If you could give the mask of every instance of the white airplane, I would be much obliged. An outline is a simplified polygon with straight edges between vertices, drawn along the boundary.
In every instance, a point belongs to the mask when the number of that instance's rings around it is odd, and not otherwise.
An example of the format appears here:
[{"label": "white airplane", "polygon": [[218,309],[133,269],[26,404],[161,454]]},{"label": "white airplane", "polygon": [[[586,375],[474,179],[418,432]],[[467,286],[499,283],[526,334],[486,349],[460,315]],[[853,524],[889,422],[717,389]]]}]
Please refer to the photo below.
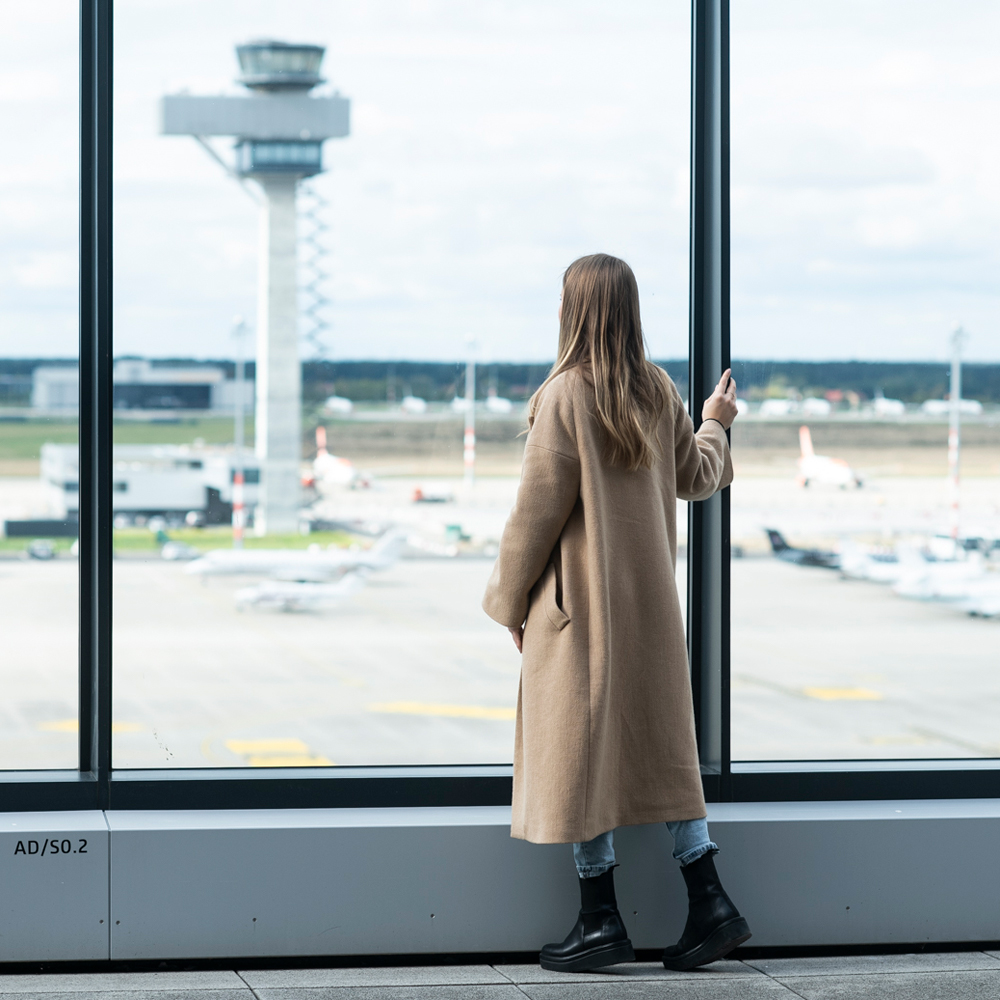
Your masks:
[{"label": "white airplane", "polygon": [[406,533],[389,530],[368,550],[352,551],[330,547],[324,550],[317,545],[305,550],[283,549],[220,549],[209,552],[185,567],[185,573],[197,575],[222,575],[255,574],[268,576],[278,580],[298,582],[324,582],[355,570],[381,570],[392,566],[399,558],[406,541]]},{"label": "white airplane", "polygon": [[498,414],[510,414],[513,410],[513,404],[510,399],[496,395],[495,391],[491,391],[487,396],[485,403],[486,410],[491,413]]},{"label": "white airplane", "polygon": [[353,402],[347,398],[334,395],[327,398],[324,403],[324,411],[330,414],[349,415],[353,413]]},{"label": "white airplane", "polygon": [[327,449],[326,428],[319,425],[316,430],[317,454],[313,462],[313,470],[314,480],[318,486],[323,485],[352,486],[361,478],[353,464],[349,460],[330,454]]},{"label": "white airplane", "polygon": [[970,597],[984,588],[987,593],[1000,585],[1000,577],[985,570],[981,558],[957,561],[925,561],[922,567],[913,567],[902,575],[893,587],[893,591],[900,596],[921,600],[956,601]]},{"label": "white airplane", "polygon": [[799,473],[798,480],[799,485],[805,487],[813,483],[819,483],[838,486],[844,489],[848,486],[861,487],[862,483],[861,479],[844,460],[815,454],[809,428],[803,424],[799,431],[801,453],[798,462]]},{"label": "white airplane", "polygon": [[829,416],[832,412],[832,404],[827,400],[823,398],[808,397],[801,402],[801,410],[805,415],[818,416]]},{"label": "white airplane", "polygon": [[841,557],[840,568],[842,576],[849,579],[864,580],[879,583],[893,584],[898,581],[910,565],[920,563],[924,561],[918,552],[910,548],[902,548],[893,554],[867,551],[853,541],[846,540],[841,543]]},{"label": "white airplane", "polygon": [[403,412],[415,415],[423,414],[427,412],[428,406],[427,401],[423,398],[414,396],[411,394],[403,397],[400,405]]},{"label": "white airplane", "polygon": [[265,581],[254,586],[239,589],[235,596],[238,609],[242,611],[251,608],[275,609],[286,612],[318,610],[338,605],[365,586],[366,570],[347,572],[341,579],[333,583],[281,581]]},{"label": "white airplane", "polygon": [[877,393],[873,401],[872,407],[873,411],[876,416],[887,417],[904,416],[906,411],[905,405],[903,401],[884,397],[881,393]]},{"label": "white airplane", "polygon": [[1000,581],[991,581],[988,588],[984,580],[983,586],[974,590],[964,598],[960,599],[958,607],[973,617],[995,618],[1000,616]]},{"label": "white airplane", "polygon": [[[925,400],[921,405],[921,411],[931,416],[949,416],[951,409],[951,403],[949,399],[936,400]],[[983,411],[982,403],[977,400],[963,399],[959,399],[959,412],[964,415],[980,415]]]}]

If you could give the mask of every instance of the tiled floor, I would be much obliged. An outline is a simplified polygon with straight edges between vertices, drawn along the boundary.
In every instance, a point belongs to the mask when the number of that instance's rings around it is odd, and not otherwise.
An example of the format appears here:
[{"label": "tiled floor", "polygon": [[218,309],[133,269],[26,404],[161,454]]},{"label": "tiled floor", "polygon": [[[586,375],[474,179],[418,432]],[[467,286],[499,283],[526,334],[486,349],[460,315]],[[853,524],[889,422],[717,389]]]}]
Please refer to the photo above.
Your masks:
[{"label": "tiled floor", "polygon": [[965,952],[942,954],[766,959],[719,962],[709,968],[686,973],[669,973],[657,964],[636,963],[587,974],[571,975],[545,972],[536,965],[469,965],[230,971],[0,975],[0,1000],[252,1000],[479,1000],[646,1000],[650,998],[676,998],[680,1000],[854,1000],[996,1000],[1000,995],[1000,952]]}]

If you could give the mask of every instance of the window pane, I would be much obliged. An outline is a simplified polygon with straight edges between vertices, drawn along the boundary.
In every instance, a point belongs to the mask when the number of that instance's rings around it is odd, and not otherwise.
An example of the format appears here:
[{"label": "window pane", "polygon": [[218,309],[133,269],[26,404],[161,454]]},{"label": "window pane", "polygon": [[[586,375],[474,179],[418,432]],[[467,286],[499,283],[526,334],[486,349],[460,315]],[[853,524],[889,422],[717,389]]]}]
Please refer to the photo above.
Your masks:
[{"label": "window pane", "polygon": [[3,164],[0,168],[0,637],[0,681],[4,694],[0,716],[0,769],[72,768],[77,766],[77,516],[78,364],[77,303],[78,273],[78,20],[77,5],[67,0],[6,6],[0,36],[0,128],[5,138]]},{"label": "window pane", "polygon": [[[998,143],[989,125],[1000,110],[1000,82],[992,40],[1000,26],[1000,10],[991,3],[859,2],[796,3],[791,0],[742,0],[732,8],[732,328],[736,375],[749,408],[734,430],[733,542],[743,554],[732,566],[732,746],[735,759],[998,757],[997,616],[1000,612],[1000,509],[997,505],[1000,384],[996,265],[1000,199],[995,178]],[[948,473],[952,336],[962,326],[961,479],[955,512]]]},{"label": "window pane", "polygon": [[[120,767],[509,762],[520,661],[508,634],[481,612],[480,601],[519,478],[525,403],[555,358],[560,274],[576,256],[600,250],[620,254],[637,270],[652,354],[686,376],[689,26],[687,3],[465,3],[346,5],[213,2],[175,6],[122,3],[116,8],[116,360],[115,765]],[[465,479],[466,385],[475,390],[475,482]],[[250,523],[238,552],[231,523],[238,468],[244,471],[243,500]],[[257,43],[235,52],[247,37],[325,45],[321,64],[309,50]],[[236,460],[234,406],[246,399],[245,452]],[[247,360],[245,389],[234,379],[238,349]],[[258,280],[269,288],[264,313],[258,313]],[[270,269],[257,269],[262,231]],[[193,136],[202,134],[231,175]],[[294,353],[302,357],[300,402]]]}]

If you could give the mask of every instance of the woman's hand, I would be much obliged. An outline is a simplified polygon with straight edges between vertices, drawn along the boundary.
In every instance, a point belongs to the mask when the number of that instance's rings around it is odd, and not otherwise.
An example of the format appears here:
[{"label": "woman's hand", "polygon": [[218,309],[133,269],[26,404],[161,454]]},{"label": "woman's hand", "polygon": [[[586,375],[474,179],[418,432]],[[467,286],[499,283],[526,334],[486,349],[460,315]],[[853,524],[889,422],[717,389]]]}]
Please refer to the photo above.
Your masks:
[{"label": "woman's hand", "polygon": [[711,396],[705,401],[702,411],[702,420],[715,419],[727,429],[731,426],[737,415],[738,411],[736,401],[736,382],[731,377],[731,369],[726,369]]},{"label": "woman's hand", "polygon": [[509,629],[516,647],[519,653],[522,653],[523,633],[523,626],[511,627]]}]

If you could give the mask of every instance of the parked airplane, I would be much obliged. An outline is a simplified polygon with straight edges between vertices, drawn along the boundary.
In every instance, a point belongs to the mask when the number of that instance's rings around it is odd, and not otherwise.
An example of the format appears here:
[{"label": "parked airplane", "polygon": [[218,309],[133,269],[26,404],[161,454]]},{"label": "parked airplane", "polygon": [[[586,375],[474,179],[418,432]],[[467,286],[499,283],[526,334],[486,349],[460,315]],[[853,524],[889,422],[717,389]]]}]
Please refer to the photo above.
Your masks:
[{"label": "parked airplane", "polygon": [[871,552],[865,550],[852,541],[846,541],[841,544],[841,554],[840,569],[843,576],[849,579],[867,580],[872,582],[892,584],[898,581],[909,564],[923,561],[922,557],[914,550],[908,548],[895,552]]},{"label": "parked airplane", "polygon": [[781,533],[774,529],[765,529],[771,545],[773,554],[778,559],[798,565],[835,569],[840,567],[840,557],[836,552],[814,549],[806,549],[790,546]]},{"label": "parked airplane", "polygon": [[799,432],[801,454],[798,462],[799,473],[798,484],[805,487],[813,483],[820,483],[839,486],[844,489],[848,486],[861,487],[862,483],[861,479],[844,460],[815,454],[809,428],[803,424]]},{"label": "parked airplane", "polygon": [[923,600],[953,601],[965,599],[984,588],[988,592],[1000,586],[1000,576],[986,571],[980,557],[966,560],[942,561],[925,561],[920,565],[912,567],[900,577],[893,587],[894,592],[900,596]]},{"label": "parked airplane", "polygon": [[352,551],[334,548],[320,549],[318,545],[306,550],[282,549],[220,549],[209,552],[185,567],[185,572],[197,575],[219,575],[256,574],[268,576],[278,580],[324,582],[356,569],[381,570],[390,567],[398,560],[406,540],[406,534],[391,529],[367,550]]},{"label": "parked airplane", "polygon": [[959,601],[958,607],[973,617],[995,618],[1000,616],[1000,581],[992,581],[991,586],[977,589],[970,593]]},{"label": "parked airplane", "polygon": [[321,425],[316,428],[317,455],[313,462],[313,481],[318,488],[325,486],[343,486],[368,485],[366,480],[348,459],[330,454],[327,449],[327,439],[325,427]]},{"label": "parked airplane", "polygon": [[279,610],[285,612],[318,610],[338,605],[365,586],[366,580],[366,570],[349,571],[339,580],[333,583],[324,583],[296,581],[265,581],[254,586],[243,588],[235,593],[237,605],[240,611],[250,608],[262,608]]}]

